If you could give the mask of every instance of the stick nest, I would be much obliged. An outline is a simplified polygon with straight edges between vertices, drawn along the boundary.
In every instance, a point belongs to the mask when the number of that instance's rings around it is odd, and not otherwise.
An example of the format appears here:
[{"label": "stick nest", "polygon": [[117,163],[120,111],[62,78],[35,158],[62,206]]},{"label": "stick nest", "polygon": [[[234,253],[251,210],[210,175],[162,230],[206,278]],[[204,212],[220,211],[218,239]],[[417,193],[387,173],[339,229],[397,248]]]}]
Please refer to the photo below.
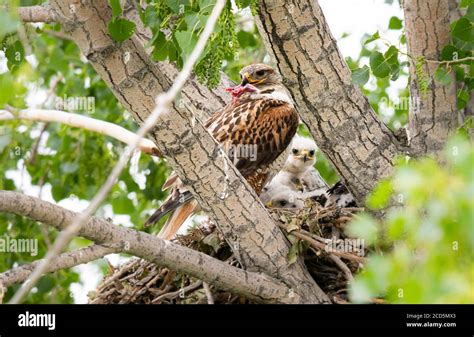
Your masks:
[{"label": "stick nest", "polygon": [[[288,263],[294,263],[298,258],[302,257],[310,273],[317,283],[334,303],[343,304],[349,301],[347,292],[348,282],[362,268],[365,261],[364,247],[358,244],[357,240],[347,238],[344,234],[344,228],[361,208],[339,208],[335,206],[322,207],[318,202],[308,199],[303,210],[293,211],[285,209],[271,209],[272,216],[286,234],[292,245],[288,257]],[[95,291],[89,294],[89,303],[100,304],[124,304],[128,303],[151,304],[203,304],[207,303],[226,304],[244,304],[253,302],[242,296],[214,288],[200,280],[141,259],[134,258],[117,268],[109,265],[109,273]],[[241,267],[219,230],[210,221],[205,221],[187,231],[186,235],[177,236],[175,241],[182,245],[202,252],[237,267]]]}]

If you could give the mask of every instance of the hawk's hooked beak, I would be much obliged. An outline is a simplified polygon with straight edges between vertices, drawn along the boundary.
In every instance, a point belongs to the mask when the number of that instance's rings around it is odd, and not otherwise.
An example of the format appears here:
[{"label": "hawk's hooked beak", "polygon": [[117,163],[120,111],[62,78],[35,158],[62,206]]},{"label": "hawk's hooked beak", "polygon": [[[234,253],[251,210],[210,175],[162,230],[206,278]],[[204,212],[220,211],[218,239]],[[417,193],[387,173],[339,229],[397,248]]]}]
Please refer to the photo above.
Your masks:
[{"label": "hawk's hooked beak", "polygon": [[300,155],[298,157],[302,159],[305,162],[311,159],[313,159],[313,158],[312,154],[311,156],[308,150],[301,150]]},{"label": "hawk's hooked beak", "polygon": [[243,77],[241,85],[243,86],[247,84],[257,85],[262,83],[266,80],[265,79],[257,80],[253,79],[249,73],[247,72],[246,71],[243,75]]},{"label": "hawk's hooked beak", "polygon": [[273,204],[271,200],[269,201],[265,204],[265,205],[270,208],[274,205]]}]

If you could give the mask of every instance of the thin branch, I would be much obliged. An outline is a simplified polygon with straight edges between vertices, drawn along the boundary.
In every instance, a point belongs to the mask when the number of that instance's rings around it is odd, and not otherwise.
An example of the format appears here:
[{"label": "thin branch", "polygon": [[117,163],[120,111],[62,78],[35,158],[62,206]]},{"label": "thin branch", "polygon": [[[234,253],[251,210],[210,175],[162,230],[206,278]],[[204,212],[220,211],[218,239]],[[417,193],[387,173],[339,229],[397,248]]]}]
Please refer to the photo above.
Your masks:
[{"label": "thin branch", "polygon": [[205,292],[208,304],[215,304],[213,295],[209,285],[207,282],[203,282],[203,288]]},{"label": "thin branch", "polygon": [[[54,272],[60,270],[69,268],[96,260],[106,255],[118,252],[118,248],[102,246],[103,245],[92,245],[87,247],[79,249],[75,251],[64,253],[55,258],[48,266],[45,272],[48,273]],[[0,282],[3,283],[4,287],[8,287],[16,283],[20,283],[27,279],[33,271],[42,260],[38,260],[30,264],[25,264],[2,273],[0,273]]]},{"label": "thin branch", "polygon": [[433,60],[429,59],[425,59],[426,62],[430,63],[434,63],[442,65],[443,64],[449,65],[463,62],[468,61],[474,61],[474,57],[470,56],[471,57],[468,57],[457,59],[441,61]]},{"label": "thin branch", "polygon": [[[17,119],[21,119],[35,121],[52,122],[56,122],[106,135],[116,139],[130,146],[134,144],[140,136],[116,124],[73,113],[55,110],[37,109],[33,109],[28,109],[16,111],[0,110],[0,121],[4,121]],[[157,156],[161,156],[156,146],[151,140],[144,138],[140,139],[138,147],[142,152]]]},{"label": "thin branch", "polygon": [[337,256],[333,253],[330,253],[329,256],[330,259],[342,270],[345,275],[348,282],[352,282],[354,280],[353,277],[352,273],[346,264]]},{"label": "thin branch", "polygon": [[22,299],[36,283],[47,268],[52,259],[60,253],[82,226],[91,216],[100,205],[107,195],[130,158],[133,151],[138,147],[139,143],[146,133],[150,131],[157,122],[160,117],[168,112],[168,108],[182,88],[188,78],[191,74],[193,66],[203,51],[208,40],[214,29],[214,27],[225,4],[225,0],[218,0],[216,3],[203,31],[201,34],[197,43],[189,58],[168,92],[158,96],[156,106],[153,112],[145,121],[138,131],[138,138],[136,138],[130,147],[130,151],[124,151],[121,156],[118,162],[107,179],[84,212],[80,213],[74,220],[58,237],[52,249],[48,251],[45,258],[37,267],[23,285],[12,298],[11,303],[19,303]]},{"label": "thin branch", "polygon": [[[20,19],[24,22],[28,22],[37,23],[41,22],[46,23],[52,23],[56,21],[55,17],[53,12],[48,4],[43,5],[23,7],[19,7],[17,10]],[[5,7],[0,7],[0,10],[4,11],[8,8]]]},{"label": "thin branch", "polygon": [[163,300],[167,299],[170,300],[176,298],[180,296],[184,296],[186,293],[191,292],[198,289],[204,283],[200,280],[197,281],[185,287],[170,293],[166,293],[157,297],[151,301],[154,304],[159,303]]},{"label": "thin branch", "polygon": [[[191,276],[209,283],[220,289],[243,295],[258,302],[275,303],[288,303],[292,301],[289,288],[281,282],[262,273],[250,272],[231,266],[225,262],[216,259],[210,256],[180,245],[160,239],[156,236],[129,228],[115,225],[107,220],[92,216],[78,231],[78,235],[108,247],[120,247],[129,254],[145,259],[156,264]],[[61,230],[71,225],[77,217],[78,213],[39,199],[16,192],[0,190],[0,212],[8,212],[21,215]]]},{"label": "thin branch", "polygon": [[[326,248],[326,244],[317,241],[311,237],[305,234],[304,234],[300,231],[292,231],[290,234],[298,238],[308,242],[311,246],[319,250],[326,251],[325,248]],[[363,264],[367,263],[366,258],[343,252],[335,251],[334,251],[330,253],[349,260],[352,260]]]}]

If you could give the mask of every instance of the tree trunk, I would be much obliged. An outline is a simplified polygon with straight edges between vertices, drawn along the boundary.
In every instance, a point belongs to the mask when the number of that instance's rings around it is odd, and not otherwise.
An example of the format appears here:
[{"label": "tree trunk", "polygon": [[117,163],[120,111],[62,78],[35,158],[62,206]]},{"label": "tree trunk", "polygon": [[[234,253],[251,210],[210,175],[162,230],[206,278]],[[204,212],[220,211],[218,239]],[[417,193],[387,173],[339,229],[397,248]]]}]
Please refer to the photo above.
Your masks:
[{"label": "tree trunk", "polygon": [[[289,265],[287,259],[289,248],[289,242],[281,231],[274,223],[254,192],[226,156],[221,156],[218,145],[199,120],[200,113],[194,112],[201,110],[214,111],[225,104],[223,87],[211,91],[193,80],[183,90],[181,101],[175,104],[171,112],[157,124],[153,132],[153,138],[159,149],[166,157],[179,176],[190,189],[204,210],[218,226],[245,269],[265,273],[281,280],[288,286],[289,301],[296,303],[317,303],[330,302],[327,297],[313,280],[300,258],[296,263]],[[115,96],[140,124],[149,115],[155,105],[154,99],[161,92],[167,89],[177,73],[173,66],[163,63],[155,63],[151,61],[143,46],[143,40],[135,35],[120,44],[113,42],[107,33],[107,25],[111,17],[111,11],[106,2],[83,1],[79,5],[75,0],[62,1],[54,0],[52,6],[57,18],[61,18],[65,31],[69,33],[92,65],[112,90]]]},{"label": "tree trunk", "polygon": [[411,112],[409,117],[409,130],[411,141],[411,153],[418,157],[431,153],[438,154],[443,148],[449,135],[453,133],[459,125],[460,118],[456,109],[456,87],[453,70],[450,74],[452,81],[452,85],[444,85],[434,80],[435,71],[439,64],[428,62],[423,66],[424,77],[428,80],[428,87],[426,91],[421,90],[420,80],[414,63],[421,56],[429,60],[438,61],[443,47],[449,44],[450,40],[449,28],[450,16],[448,1],[442,0],[419,1],[415,0],[405,0],[403,4],[405,16],[408,51],[414,61],[410,63]]}]

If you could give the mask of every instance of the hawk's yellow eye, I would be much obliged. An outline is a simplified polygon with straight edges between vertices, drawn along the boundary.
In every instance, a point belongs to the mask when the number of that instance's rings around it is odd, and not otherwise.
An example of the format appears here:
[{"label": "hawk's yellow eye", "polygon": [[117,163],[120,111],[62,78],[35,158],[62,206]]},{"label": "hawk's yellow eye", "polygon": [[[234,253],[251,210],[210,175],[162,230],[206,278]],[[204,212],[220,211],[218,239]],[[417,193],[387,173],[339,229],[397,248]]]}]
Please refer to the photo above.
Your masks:
[{"label": "hawk's yellow eye", "polygon": [[264,70],[260,70],[256,72],[256,75],[259,77],[261,77],[265,75],[265,71]]}]

